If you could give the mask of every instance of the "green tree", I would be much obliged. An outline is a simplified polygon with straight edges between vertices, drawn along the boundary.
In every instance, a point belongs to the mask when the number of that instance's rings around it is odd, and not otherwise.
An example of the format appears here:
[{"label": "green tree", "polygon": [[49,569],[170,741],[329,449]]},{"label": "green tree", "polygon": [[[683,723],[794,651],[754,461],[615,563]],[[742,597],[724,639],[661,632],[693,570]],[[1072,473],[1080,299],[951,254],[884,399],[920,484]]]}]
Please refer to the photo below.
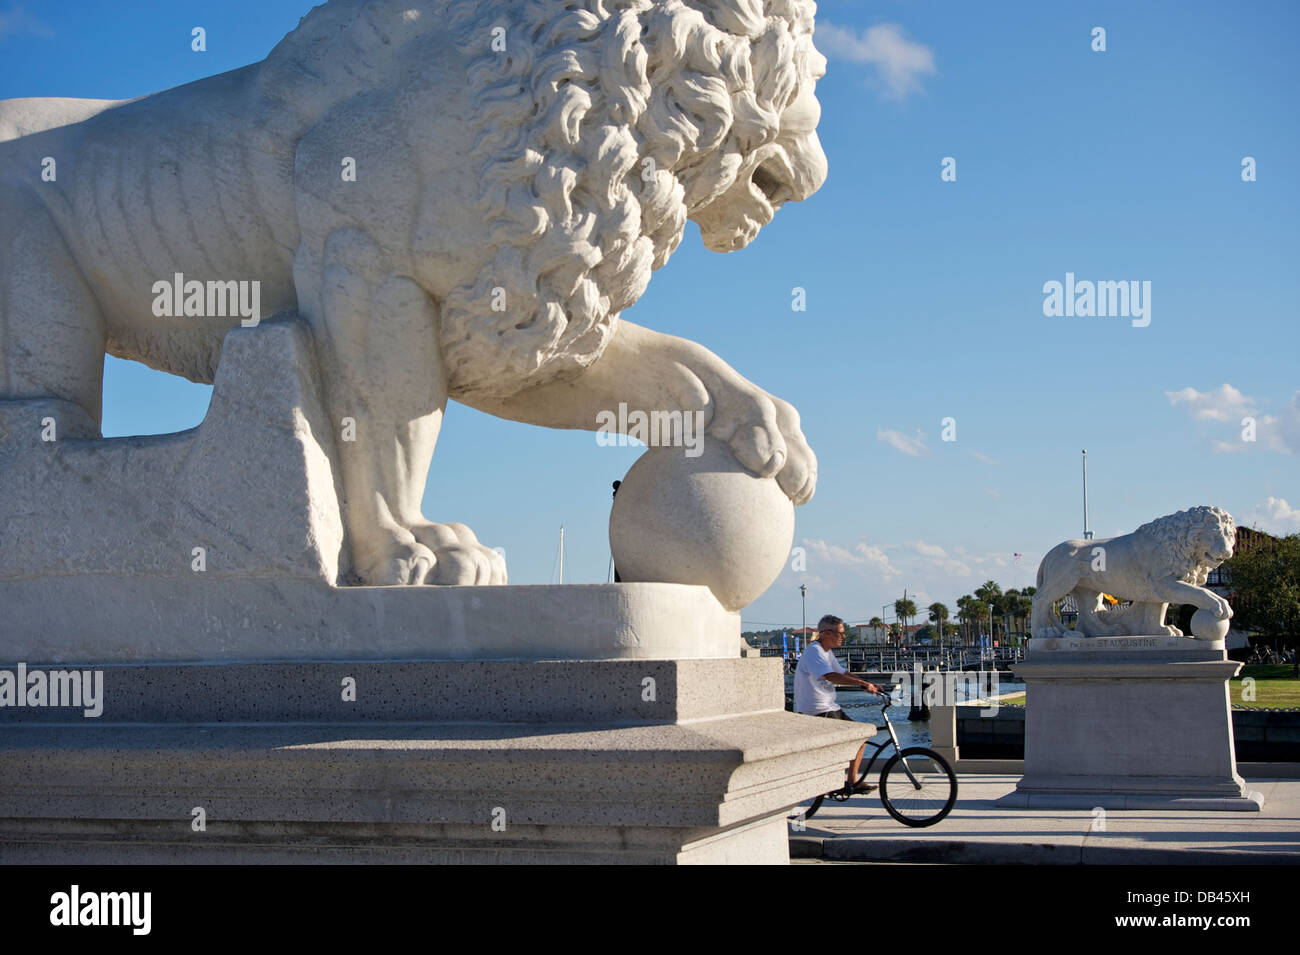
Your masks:
[{"label": "green tree", "polygon": [[962,629],[962,637],[963,645],[970,645],[970,626],[972,618],[971,605],[974,601],[974,596],[967,594],[959,598],[956,602],[958,619]]},{"label": "green tree", "polygon": [[875,632],[885,631],[886,627],[883,621],[879,616],[875,616],[869,621],[868,626]]},{"label": "green tree", "polygon": [[971,642],[976,645],[979,641],[978,637],[989,618],[989,605],[978,599],[972,599],[967,606],[967,611],[971,629]]},{"label": "green tree", "polygon": [[[983,606],[983,616],[980,620],[989,620],[990,609],[996,613],[996,604],[1002,593],[1000,586],[994,580],[988,580],[980,587],[975,590],[975,596]],[[996,635],[996,621],[990,622],[991,638]]]},{"label": "green tree", "polygon": [[930,605],[927,609],[929,614],[928,619],[937,626],[939,643],[939,648],[942,649],[943,643],[944,623],[949,617],[949,612],[947,607],[943,603],[935,602]]},{"label": "green tree", "polygon": [[1014,633],[1024,636],[1025,622],[1032,611],[1032,601],[1021,592],[1013,588],[1000,595],[994,602],[994,613],[1002,618],[1004,626],[1004,631],[1009,638]]},{"label": "green tree", "polygon": [[[1295,534],[1273,541],[1267,541],[1248,551],[1235,555],[1223,565],[1233,592],[1234,623],[1276,639],[1286,637],[1293,646],[1300,635],[1300,534]],[[1292,674],[1300,674],[1300,654]]]},{"label": "green tree", "polygon": [[896,600],[894,606],[895,614],[903,626],[903,633],[906,634],[906,628],[908,620],[915,617],[918,611],[915,602],[910,598],[901,598]]}]

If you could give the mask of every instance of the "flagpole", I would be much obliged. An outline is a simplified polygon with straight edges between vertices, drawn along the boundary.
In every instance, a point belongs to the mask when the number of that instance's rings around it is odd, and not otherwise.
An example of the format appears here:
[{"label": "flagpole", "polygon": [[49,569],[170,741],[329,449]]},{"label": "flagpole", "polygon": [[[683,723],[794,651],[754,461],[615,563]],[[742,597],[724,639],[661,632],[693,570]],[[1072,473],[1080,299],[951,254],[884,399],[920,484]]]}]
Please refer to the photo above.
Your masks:
[{"label": "flagpole", "polygon": [[1082,452],[1083,495],[1084,529],[1084,540],[1091,540],[1093,536],[1089,528],[1088,501],[1087,468],[1086,448]]}]

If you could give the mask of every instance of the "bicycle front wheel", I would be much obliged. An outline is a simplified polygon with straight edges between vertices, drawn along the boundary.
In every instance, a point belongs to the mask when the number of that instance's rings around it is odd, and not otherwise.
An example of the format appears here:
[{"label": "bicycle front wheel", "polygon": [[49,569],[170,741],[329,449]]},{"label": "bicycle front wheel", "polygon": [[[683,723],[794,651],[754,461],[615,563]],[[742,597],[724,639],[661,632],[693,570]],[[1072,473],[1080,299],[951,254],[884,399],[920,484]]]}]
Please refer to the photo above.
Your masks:
[{"label": "bicycle front wheel", "polygon": [[957,794],[957,780],[954,772],[944,758],[932,750],[921,747],[910,747],[896,754],[885,764],[880,777],[880,795],[885,808],[894,819],[909,827],[927,827],[939,822],[952,810]]}]

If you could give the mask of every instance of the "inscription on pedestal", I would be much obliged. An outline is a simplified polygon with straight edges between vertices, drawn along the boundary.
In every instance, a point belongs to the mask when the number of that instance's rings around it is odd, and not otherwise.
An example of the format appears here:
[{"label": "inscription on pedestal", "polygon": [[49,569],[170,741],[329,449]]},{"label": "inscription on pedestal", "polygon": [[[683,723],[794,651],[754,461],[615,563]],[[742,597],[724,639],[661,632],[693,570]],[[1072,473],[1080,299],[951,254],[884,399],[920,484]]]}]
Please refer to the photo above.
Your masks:
[{"label": "inscription on pedestal", "polygon": [[1182,637],[1159,635],[1144,635],[1140,636],[1094,637],[1083,636],[1035,638],[1030,642],[1029,653],[1040,652],[1102,653],[1120,651],[1190,651],[1221,650],[1224,646],[1224,640],[1211,641]]}]

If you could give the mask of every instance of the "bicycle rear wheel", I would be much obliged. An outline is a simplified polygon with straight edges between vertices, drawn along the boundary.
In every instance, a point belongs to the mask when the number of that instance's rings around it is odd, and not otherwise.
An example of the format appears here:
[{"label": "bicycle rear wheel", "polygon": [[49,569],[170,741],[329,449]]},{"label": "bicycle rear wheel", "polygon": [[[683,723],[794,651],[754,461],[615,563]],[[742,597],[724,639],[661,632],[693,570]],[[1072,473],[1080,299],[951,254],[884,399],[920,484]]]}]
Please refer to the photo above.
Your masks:
[{"label": "bicycle rear wheel", "polygon": [[955,774],[944,758],[932,750],[921,747],[910,747],[896,754],[885,764],[880,777],[880,795],[887,812],[899,822],[910,827],[927,827],[939,822],[952,810],[957,794],[957,782]]}]

